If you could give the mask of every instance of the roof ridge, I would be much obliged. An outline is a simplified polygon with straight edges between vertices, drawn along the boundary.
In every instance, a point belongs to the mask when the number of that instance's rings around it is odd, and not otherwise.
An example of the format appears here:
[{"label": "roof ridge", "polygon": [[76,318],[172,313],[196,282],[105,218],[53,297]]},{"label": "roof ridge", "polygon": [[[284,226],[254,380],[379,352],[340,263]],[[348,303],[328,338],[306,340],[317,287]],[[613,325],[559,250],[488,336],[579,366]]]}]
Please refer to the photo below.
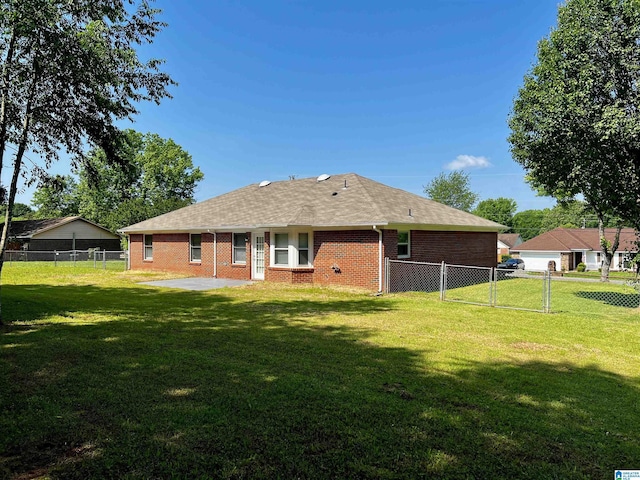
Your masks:
[{"label": "roof ridge", "polygon": [[[366,178],[354,173],[350,173],[348,174],[344,174],[345,177],[349,176],[353,176],[358,182],[362,188],[364,192],[369,199],[374,208],[375,213],[379,216],[380,220],[388,220],[383,217],[382,211],[375,199],[370,193],[368,187],[367,182],[361,181]],[[367,179],[370,182],[374,182],[373,180]]]},{"label": "roof ridge", "polygon": [[563,227],[558,227],[554,229],[547,232],[549,235],[567,250],[571,250],[571,247],[566,244],[555,232],[560,231],[564,231],[569,230]]},{"label": "roof ridge", "polygon": [[[573,229],[566,228],[566,233],[572,237],[576,242],[580,244],[585,248],[592,249],[592,247],[578,235],[574,232],[577,230],[585,230],[587,229],[583,229],[571,228]],[[585,233],[587,233],[586,230]]]}]

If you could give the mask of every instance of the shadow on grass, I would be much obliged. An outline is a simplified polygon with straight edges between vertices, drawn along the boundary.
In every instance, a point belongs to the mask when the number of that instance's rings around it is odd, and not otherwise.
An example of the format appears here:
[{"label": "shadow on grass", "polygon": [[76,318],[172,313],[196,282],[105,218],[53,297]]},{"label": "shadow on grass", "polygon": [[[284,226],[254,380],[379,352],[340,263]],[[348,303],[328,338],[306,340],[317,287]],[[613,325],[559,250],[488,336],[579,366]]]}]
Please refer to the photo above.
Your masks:
[{"label": "shadow on grass", "polygon": [[636,293],[627,293],[607,291],[579,291],[574,294],[580,298],[598,301],[612,306],[630,308],[637,308],[640,304],[640,296]]},{"label": "shadow on grass", "polygon": [[348,326],[346,322],[323,322],[322,315],[354,316],[379,311],[394,312],[394,302],[383,298],[358,297],[281,300],[248,300],[234,294],[44,286],[29,291],[37,297],[39,288],[71,300],[34,309],[29,317],[37,319],[81,310],[112,313],[116,321],[82,325],[54,324],[9,329],[0,336],[0,477],[48,475],[52,478],[412,478],[604,478],[616,468],[633,468],[640,454],[637,438],[640,420],[636,414],[639,383],[590,367],[543,363],[461,363],[455,373],[445,373],[428,363],[429,352],[380,346],[373,338],[378,332]]}]

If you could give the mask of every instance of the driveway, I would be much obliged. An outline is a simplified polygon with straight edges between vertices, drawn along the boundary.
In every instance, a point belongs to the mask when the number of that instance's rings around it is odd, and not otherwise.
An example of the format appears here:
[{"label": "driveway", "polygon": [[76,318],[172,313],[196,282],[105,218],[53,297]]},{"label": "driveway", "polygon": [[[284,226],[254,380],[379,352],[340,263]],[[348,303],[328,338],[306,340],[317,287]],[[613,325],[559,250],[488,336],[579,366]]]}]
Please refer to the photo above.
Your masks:
[{"label": "driveway", "polygon": [[248,281],[228,279],[190,277],[192,278],[187,278],[155,281],[145,282],[141,282],[142,285],[188,290],[195,291],[202,291],[227,287],[231,287],[244,285],[252,283]]}]

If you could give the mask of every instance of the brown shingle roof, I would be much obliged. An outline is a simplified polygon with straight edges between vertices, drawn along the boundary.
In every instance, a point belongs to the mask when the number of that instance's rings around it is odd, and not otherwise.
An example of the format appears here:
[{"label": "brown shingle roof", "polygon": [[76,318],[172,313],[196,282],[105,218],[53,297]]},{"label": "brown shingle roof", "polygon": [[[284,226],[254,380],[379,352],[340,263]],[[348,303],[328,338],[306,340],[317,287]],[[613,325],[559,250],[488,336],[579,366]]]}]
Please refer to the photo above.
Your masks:
[{"label": "brown shingle roof", "polygon": [[264,187],[253,184],[187,207],[121,229],[123,233],[164,231],[178,231],[214,229],[253,228],[295,226],[331,227],[377,225],[423,225],[436,226],[445,229],[458,229],[496,231],[504,227],[496,223],[402,190],[385,185],[355,174],[332,175],[328,180],[319,182],[314,178],[300,179],[274,182]]},{"label": "brown shingle roof", "polygon": [[[542,251],[569,252],[575,250],[589,250],[600,251],[599,233],[597,228],[576,229],[564,228],[556,228],[556,229],[546,232],[519,245],[511,250],[516,252],[525,251]],[[630,228],[626,228],[621,230],[620,241],[618,251],[636,251],[637,247],[635,246],[636,234],[634,230]],[[605,230],[605,236],[609,241],[613,242],[615,231],[613,228]]]},{"label": "brown shingle roof", "polygon": [[[24,239],[33,237],[33,236],[77,220],[88,223],[104,230],[112,234],[114,234],[105,228],[79,216],[71,216],[69,217],[42,219],[12,221],[9,234],[9,238]],[[0,225],[4,225],[4,221]]]},{"label": "brown shingle roof", "polygon": [[509,247],[509,248],[513,248],[521,237],[520,238],[520,234],[516,233],[500,233],[502,234],[498,234],[498,240]]},{"label": "brown shingle roof", "polygon": [[14,238],[29,238],[37,234],[70,222],[81,217],[75,217],[53,218],[47,219],[25,220],[11,221],[9,237]]}]

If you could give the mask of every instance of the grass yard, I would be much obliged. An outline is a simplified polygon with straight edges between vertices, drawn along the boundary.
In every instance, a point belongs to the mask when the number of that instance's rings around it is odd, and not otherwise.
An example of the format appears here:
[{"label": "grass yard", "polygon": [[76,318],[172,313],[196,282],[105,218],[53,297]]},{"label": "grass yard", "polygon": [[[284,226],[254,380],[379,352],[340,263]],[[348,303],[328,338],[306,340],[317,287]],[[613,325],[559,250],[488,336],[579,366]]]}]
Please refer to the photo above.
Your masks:
[{"label": "grass yard", "polygon": [[614,469],[640,469],[640,315],[637,308],[626,308],[607,303],[612,285],[566,283],[564,295],[578,299],[584,308],[549,315],[435,301],[430,294],[411,293],[376,297],[353,291],[265,284],[198,293],[139,286],[135,282],[163,276],[87,269],[7,268],[3,272],[2,313],[9,326],[0,327],[0,478],[30,479],[43,478],[187,478],[498,478],[573,479],[612,478]]}]

